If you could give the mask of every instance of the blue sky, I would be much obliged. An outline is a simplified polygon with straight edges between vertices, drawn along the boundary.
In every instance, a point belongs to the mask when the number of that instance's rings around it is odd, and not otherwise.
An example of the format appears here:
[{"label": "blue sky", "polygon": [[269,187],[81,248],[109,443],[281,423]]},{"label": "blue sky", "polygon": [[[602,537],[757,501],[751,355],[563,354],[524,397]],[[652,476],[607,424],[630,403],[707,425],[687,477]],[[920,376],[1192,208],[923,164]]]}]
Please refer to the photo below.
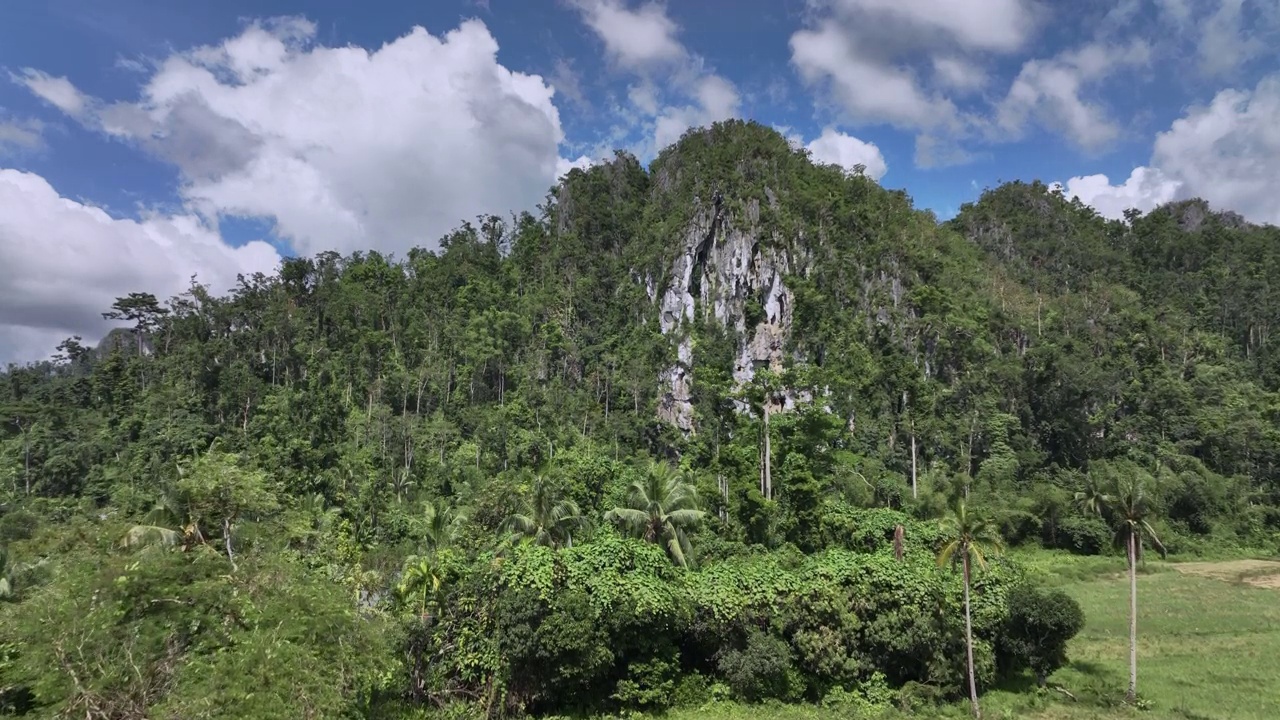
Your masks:
[{"label": "blue sky", "polygon": [[1280,223],[1273,189],[1280,181],[1280,6],[1273,0],[667,0],[455,0],[372,2],[49,0],[0,5],[0,362],[41,358],[63,336],[103,332],[99,314],[117,295],[144,288],[166,297],[182,290],[193,273],[222,292],[240,271],[270,270],[282,255],[375,248],[400,254],[413,245],[432,246],[464,217],[531,208],[565,169],[626,149],[647,160],[687,128],[727,117],[747,117],[777,127],[821,162],[856,165],[945,218],[986,188],[1011,179],[1055,181],[1106,215],[1196,195],[1260,222]]}]

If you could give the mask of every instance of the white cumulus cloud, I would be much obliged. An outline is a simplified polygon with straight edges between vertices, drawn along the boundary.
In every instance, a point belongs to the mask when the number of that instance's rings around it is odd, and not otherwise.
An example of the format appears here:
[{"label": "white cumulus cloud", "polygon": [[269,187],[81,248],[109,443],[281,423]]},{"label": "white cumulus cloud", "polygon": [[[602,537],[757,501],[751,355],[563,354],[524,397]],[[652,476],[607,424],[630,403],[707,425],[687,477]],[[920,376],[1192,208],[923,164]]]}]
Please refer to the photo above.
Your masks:
[{"label": "white cumulus cloud", "polygon": [[865,175],[877,181],[887,172],[887,165],[879,148],[875,145],[827,126],[820,135],[805,146],[815,162],[840,166],[847,171],[853,171],[857,165],[863,166]]},{"label": "white cumulus cloud", "polygon": [[608,56],[615,62],[628,69],[642,69],[683,59],[688,52],[676,37],[679,27],[667,16],[665,7],[655,2],[649,2],[630,10],[622,0],[576,0],[576,4],[586,23],[604,44]]},{"label": "white cumulus cloud", "polygon": [[848,121],[858,123],[887,123],[902,129],[958,132],[973,121],[958,110],[948,92],[969,93],[989,81],[983,63],[987,56],[1008,54],[1024,47],[1040,22],[1034,4],[1026,0],[954,0],[946,3],[933,0],[814,0],[810,22],[790,37],[791,62],[807,85],[830,96],[830,103]]},{"label": "white cumulus cloud", "polygon": [[586,169],[595,163],[588,155],[582,155],[574,160],[570,160],[562,158],[558,161],[557,172],[557,178],[562,177],[574,169]]},{"label": "white cumulus cloud", "polygon": [[1151,59],[1151,49],[1145,41],[1136,40],[1123,44],[1116,45],[1093,42],[1046,60],[1032,60],[1025,63],[1013,82],[1007,95],[997,109],[997,131],[1013,137],[1022,136],[1031,120],[1059,132],[1083,149],[1091,151],[1100,149],[1120,136],[1120,127],[1097,100],[1089,98],[1087,91],[1089,87],[1126,68],[1144,65]]},{"label": "white cumulus cloud", "polygon": [[677,37],[680,27],[667,14],[665,5],[649,2],[631,8],[624,0],[574,0],[573,4],[602,44],[615,69],[631,76],[634,81],[628,90],[629,107],[618,113],[630,131],[640,126],[650,135],[633,150],[642,157],[648,156],[677,140],[688,129],[735,117],[740,111],[741,97],[735,84],[708,68],[704,58],[688,49]]},{"label": "white cumulus cloud", "polygon": [[827,21],[816,29],[799,31],[790,38],[792,60],[804,81],[810,85],[828,91],[850,121],[867,123],[884,122],[903,128],[925,128],[953,122],[958,110],[948,98],[925,90],[912,71],[900,65],[867,56],[860,52],[857,38],[849,35],[843,27],[834,21]]},{"label": "white cumulus cloud", "polygon": [[101,316],[117,297],[136,291],[153,293],[162,300],[186,290],[192,275],[218,293],[233,287],[237,273],[272,272],[280,258],[272,246],[259,240],[237,248],[229,247],[212,228],[195,215],[146,214],[139,220],[115,218],[101,209],[63,197],[40,176],[12,169],[0,169],[0,365],[12,361],[30,361],[49,356],[59,340],[77,334],[94,343],[108,328]]},{"label": "white cumulus cloud", "polygon": [[1112,219],[1121,219],[1128,208],[1146,212],[1158,206],[1176,199],[1180,184],[1155,168],[1139,167],[1133,170],[1128,179],[1118,185],[1112,185],[1106,174],[1071,177],[1065,184],[1057,183],[1067,197],[1075,197],[1094,208],[1099,214]]},{"label": "white cumulus cloud", "polygon": [[462,221],[486,213],[533,207],[556,179],[563,164],[557,148],[563,138],[553,90],[542,77],[511,71],[497,61],[498,44],[483,23],[473,19],[438,37],[419,27],[373,51],[358,47],[325,47],[314,42],[315,26],[301,18],[255,23],[222,43],[172,55],[145,81],[139,101],[109,104],[86,100],[70,81],[27,70],[29,87],[73,116],[93,107],[90,122],[114,137],[129,141],[174,164],[182,173],[181,195],[190,207],[206,215],[267,218],[300,254],[373,248],[398,252],[415,245],[430,247]]},{"label": "white cumulus cloud", "polygon": [[1252,90],[1229,89],[1219,92],[1208,105],[1194,107],[1157,137],[1149,166],[1137,168],[1125,182],[1114,186],[1102,175],[1071,178],[1063,185],[1066,192],[1097,208],[1104,216],[1119,217],[1128,206],[1144,211],[1171,200],[1199,197],[1209,201],[1217,209],[1237,211],[1250,221],[1280,225],[1280,205],[1275,202],[1275,188],[1280,186],[1280,98],[1280,73],[1263,78]]}]

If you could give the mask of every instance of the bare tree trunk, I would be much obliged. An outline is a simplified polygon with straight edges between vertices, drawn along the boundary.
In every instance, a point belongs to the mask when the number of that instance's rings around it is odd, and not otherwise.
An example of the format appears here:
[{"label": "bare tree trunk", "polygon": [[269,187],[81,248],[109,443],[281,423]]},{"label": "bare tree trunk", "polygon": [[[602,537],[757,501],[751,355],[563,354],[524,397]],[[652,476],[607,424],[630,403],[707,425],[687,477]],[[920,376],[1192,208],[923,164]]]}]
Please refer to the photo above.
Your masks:
[{"label": "bare tree trunk", "polygon": [[224,516],[223,523],[224,544],[228,558],[233,570],[237,569],[232,550],[231,527],[230,518]]},{"label": "bare tree trunk", "polygon": [[913,499],[918,499],[918,484],[917,461],[917,446],[916,435],[914,429],[914,420],[911,420],[911,427],[910,441],[911,449],[911,481],[912,495]]},{"label": "bare tree trunk", "polygon": [[961,547],[964,576],[964,597],[967,662],[969,691],[974,718],[982,718],[976,688],[976,683],[973,654],[973,643],[970,606],[970,565],[967,545]]},{"label": "bare tree trunk", "polygon": [[772,500],[771,461],[770,414],[768,400],[766,400],[763,411],[764,417],[764,494],[766,499]]},{"label": "bare tree trunk", "polygon": [[1137,593],[1136,570],[1136,533],[1130,531],[1127,546],[1130,587],[1130,614],[1129,621],[1130,651],[1129,655],[1130,675],[1126,699],[1130,703],[1134,703],[1136,699],[1137,667]]},{"label": "bare tree trunk", "polygon": [[30,471],[31,467],[30,458],[30,440],[29,436],[30,426],[23,430],[19,424],[19,428],[22,430],[24,449],[24,475],[25,493],[28,497],[31,493],[31,476]]},{"label": "bare tree trunk", "polygon": [[979,412],[975,409],[968,437],[968,442],[966,448],[966,459],[964,489],[964,498],[968,500],[970,484],[972,478],[972,447],[976,430],[976,424]]}]

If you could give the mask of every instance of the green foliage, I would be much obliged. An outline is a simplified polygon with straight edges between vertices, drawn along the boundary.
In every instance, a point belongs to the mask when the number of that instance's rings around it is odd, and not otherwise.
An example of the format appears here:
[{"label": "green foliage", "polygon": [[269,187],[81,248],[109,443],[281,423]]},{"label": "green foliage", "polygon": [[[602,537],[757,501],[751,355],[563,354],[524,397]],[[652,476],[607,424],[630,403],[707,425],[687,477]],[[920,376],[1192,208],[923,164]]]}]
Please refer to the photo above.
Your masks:
[{"label": "green foliage", "polygon": [[574,699],[585,700],[589,690],[613,664],[614,658],[604,626],[598,620],[586,593],[572,590],[558,593],[549,600],[543,600],[535,588],[523,587],[503,595],[496,609],[497,648],[507,663],[507,686],[517,706],[531,709],[557,702],[572,703]]},{"label": "green foliage", "polygon": [[997,658],[1001,671],[1008,673],[1030,668],[1035,674],[1039,685],[1044,686],[1046,677],[1067,664],[1067,642],[1083,629],[1085,618],[1079,604],[1070,596],[1060,590],[1043,590],[1027,584],[1021,584],[1008,591],[1008,617],[997,643]]},{"label": "green foliage", "polygon": [[792,699],[794,695],[795,674],[791,649],[784,640],[760,631],[753,631],[748,634],[743,648],[730,648],[722,652],[717,662],[717,668],[736,695],[749,702],[755,702],[766,699]]},{"label": "green foliage", "polygon": [[1061,520],[1057,527],[1057,539],[1053,546],[1083,555],[1098,555],[1110,547],[1113,534],[1104,521],[1098,517],[1082,516],[1069,516]]},{"label": "green foliage", "polygon": [[680,472],[663,463],[655,461],[646,468],[644,477],[628,487],[625,507],[616,507],[605,514],[605,518],[627,533],[642,540],[662,546],[674,564],[684,567],[691,565],[692,548],[688,539],[688,532],[694,529],[707,513],[698,507],[697,489],[684,478]]},{"label": "green foliage", "polygon": [[[138,292],[119,298],[106,314],[127,324],[90,349],[72,337],[53,360],[0,373],[0,531],[8,595],[0,605],[0,699],[38,716],[200,717],[484,715],[651,710],[730,699],[823,701],[858,714],[959,696],[965,685],[964,577],[935,565],[937,556],[979,559],[970,539],[1103,553],[1116,533],[1182,553],[1258,547],[1274,552],[1280,532],[1280,356],[1268,331],[1280,322],[1269,279],[1280,274],[1280,235],[1190,201],[1112,223],[1039,183],[1011,183],[988,192],[945,224],[864,176],[813,163],[772,128],[734,120],[689,132],[646,168],[628,153],[565,177],[535,214],[467,221],[432,250],[287,258],[277,274],[245,276],[222,297],[197,284],[168,301]],[[1061,598],[1006,599],[1021,572],[1003,559],[968,578],[976,685],[991,688],[1012,612],[1045,605],[1068,628]],[[664,318],[663,296],[688,270],[695,317]],[[959,497],[994,523],[940,527],[937,521]],[[710,268],[707,254],[732,238],[748,251],[741,266]],[[682,402],[692,409],[691,433],[663,421]]]},{"label": "green foliage", "polygon": [[329,585],[284,561],[258,556],[243,557],[240,577],[226,575],[226,560],[199,548],[191,554],[148,553],[139,558],[117,557],[106,562],[79,553],[61,558],[62,567],[51,582],[30,593],[21,611],[4,614],[0,630],[21,649],[5,672],[6,685],[27,688],[34,705],[51,714],[146,714],[153,717],[272,717],[285,713],[285,708],[302,708],[315,715],[338,716],[357,709],[380,684],[390,657],[373,618],[356,616]]}]

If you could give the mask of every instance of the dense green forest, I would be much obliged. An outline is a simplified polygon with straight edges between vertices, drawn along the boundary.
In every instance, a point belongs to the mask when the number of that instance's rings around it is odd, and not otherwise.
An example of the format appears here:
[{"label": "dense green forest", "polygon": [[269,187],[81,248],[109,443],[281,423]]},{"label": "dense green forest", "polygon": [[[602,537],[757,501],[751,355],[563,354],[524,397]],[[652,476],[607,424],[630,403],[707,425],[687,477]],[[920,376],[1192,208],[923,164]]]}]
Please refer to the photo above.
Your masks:
[{"label": "dense green forest", "polygon": [[921,710],[970,695],[1014,674],[1042,679],[1065,661],[1063,646],[1083,621],[1070,597],[1038,587],[999,548],[1034,545],[1082,554],[1142,552],[1143,544],[1178,556],[1246,548],[1280,551],[1280,357],[1269,331],[1280,324],[1280,233],[1190,200],[1111,222],[1039,182],[998,186],[945,223],[858,173],[814,164],[772,129],[735,120],[688,133],[645,168],[631,155],[569,174],[534,213],[466,222],[434,251],[286,259],[277,275],[245,277],[224,296],[198,284],[171,300],[134,292],[102,311],[122,324],[94,349],[71,337],[50,360],[0,374],[0,715],[101,718],[510,716],[660,711],[719,698]]}]

